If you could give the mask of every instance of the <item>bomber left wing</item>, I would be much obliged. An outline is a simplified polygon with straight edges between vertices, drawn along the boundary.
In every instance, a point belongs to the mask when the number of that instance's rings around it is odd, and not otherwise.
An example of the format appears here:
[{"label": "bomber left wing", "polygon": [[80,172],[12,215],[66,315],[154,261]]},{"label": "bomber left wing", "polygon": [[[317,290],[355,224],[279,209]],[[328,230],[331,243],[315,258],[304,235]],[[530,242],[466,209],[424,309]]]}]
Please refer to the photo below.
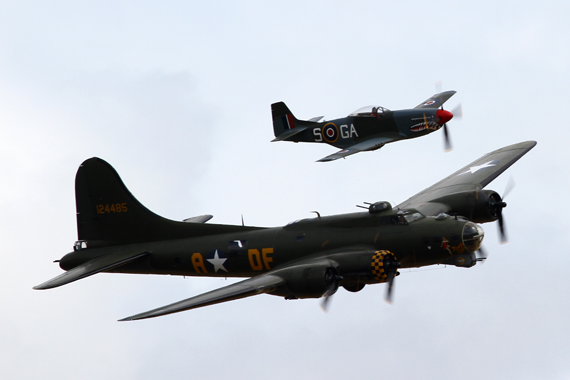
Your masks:
[{"label": "bomber left wing", "polygon": [[443,212],[447,213],[453,210],[447,201],[455,194],[460,194],[470,192],[477,192],[482,189],[507,169],[529,151],[537,144],[536,141],[527,141],[507,146],[489,153],[462,168],[440,181],[410,198],[397,206],[400,208],[414,208],[426,215],[433,216]]},{"label": "bomber left wing", "polygon": [[444,104],[448,99],[456,93],[456,91],[444,91],[446,92],[439,93],[434,95],[414,108],[438,108]]},{"label": "bomber left wing", "polygon": [[161,316],[174,313],[211,305],[228,301],[244,298],[263,293],[271,292],[284,283],[284,280],[278,276],[267,273],[236,283],[193,297],[171,304],[125,318],[118,321],[126,321],[143,319]]},{"label": "bomber left wing", "polygon": [[131,262],[149,254],[150,252],[137,249],[119,247],[111,254],[107,254],[93,259],[75,267],[54,278],[34,287],[35,290],[43,290],[58,287],[69,283],[101,272],[110,270]]},{"label": "bomber left wing", "polygon": [[387,143],[394,141],[394,139],[389,137],[375,137],[360,142],[323,158],[316,162],[326,162],[335,160],[346,157],[350,155],[364,151],[376,150],[380,148]]}]

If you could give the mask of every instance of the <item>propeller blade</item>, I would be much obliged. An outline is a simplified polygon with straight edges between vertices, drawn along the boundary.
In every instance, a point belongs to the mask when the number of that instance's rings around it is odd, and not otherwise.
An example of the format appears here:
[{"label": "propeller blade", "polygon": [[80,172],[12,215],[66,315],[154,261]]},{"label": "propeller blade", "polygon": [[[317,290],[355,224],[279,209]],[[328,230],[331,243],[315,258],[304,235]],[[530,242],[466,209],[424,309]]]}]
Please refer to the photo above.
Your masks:
[{"label": "propeller blade", "polygon": [[387,256],[386,260],[384,264],[387,277],[387,287],[385,299],[386,302],[392,304],[392,294],[394,286],[394,279],[398,273],[397,271],[401,266],[400,262],[396,261],[393,256]]},{"label": "propeller blade", "polygon": [[442,82],[441,80],[436,82],[435,81],[435,85],[436,93],[441,93],[442,91]]},{"label": "propeller blade", "polygon": [[453,150],[452,144],[451,143],[447,126],[447,124],[446,122],[443,126],[444,138],[444,146],[445,152],[449,152],[449,151]]},{"label": "propeller blade", "polygon": [[328,313],[329,299],[333,296],[325,295],[322,300],[320,306],[323,311],[323,312]]},{"label": "propeller blade", "polygon": [[503,194],[502,199],[504,200],[506,197],[515,186],[516,185],[512,177],[510,177]]},{"label": "propeller blade", "polygon": [[507,243],[508,241],[504,219],[502,212],[499,214],[498,221],[499,230],[500,238],[500,243],[503,244]]},{"label": "propeller blade", "polygon": [[392,292],[394,284],[395,273],[392,271],[391,270],[388,274],[388,280],[386,293],[385,297],[385,301],[390,304],[392,304]]},{"label": "propeller blade", "polygon": [[462,106],[460,102],[457,106],[455,106],[451,112],[451,113],[455,116],[453,117],[457,119],[462,118],[463,115],[462,110]]},{"label": "propeller blade", "polygon": [[339,286],[339,282],[342,281],[343,277],[338,275],[337,271],[333,268],[329,268],[326,272],[325,276],[325,280],[327,284],[327,289],[323,295],[323,299],[320,306],[323,311],[327,313],[327,311],[331,296],[337,291]]}]

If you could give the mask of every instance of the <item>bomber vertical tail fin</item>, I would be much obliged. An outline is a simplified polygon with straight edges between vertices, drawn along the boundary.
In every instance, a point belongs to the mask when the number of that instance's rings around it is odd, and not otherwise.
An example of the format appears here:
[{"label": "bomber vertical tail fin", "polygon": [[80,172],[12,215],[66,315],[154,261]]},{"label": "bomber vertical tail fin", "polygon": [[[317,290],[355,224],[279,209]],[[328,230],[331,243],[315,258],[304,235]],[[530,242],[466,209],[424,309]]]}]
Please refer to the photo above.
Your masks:
[{"label": "bomber vertical tail fin", "polygon": [[88,247],[106,246],[120,244],[136,243],[208,235],[252,228],[252,227],[180,222],[167,219],[152,212],[140,203],[127,188],[113,167],[100,158],[90,158],[82,163],[77,173],[75,182],[78,240],[87,243]]}]

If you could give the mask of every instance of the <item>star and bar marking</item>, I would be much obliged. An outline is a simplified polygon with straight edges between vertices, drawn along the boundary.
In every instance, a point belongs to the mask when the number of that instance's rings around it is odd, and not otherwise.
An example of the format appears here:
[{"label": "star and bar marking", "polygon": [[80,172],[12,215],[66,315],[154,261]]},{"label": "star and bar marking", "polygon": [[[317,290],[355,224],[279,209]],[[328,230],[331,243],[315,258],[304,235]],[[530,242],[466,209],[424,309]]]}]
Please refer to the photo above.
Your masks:
[{"label": "star and bar marking", "polygon": [[492,160],[487,162],[480,165],[470,167],[469,169],[463,172],[458,174],[459,175],[467,174],[468,173],[473,174],[483,169],[496,166],[496,165],[500,162],[496,160]]},{"label": "star and bar marking", "polygon": [[206,260],[214,266],[214,272],[218,272],[218,270],[222,270],[226,272],[228,272],[228,271],[224,266],[224,264],[227,259],[228,258],[220,258],[218,252],[218,250],[215,250],[214,256],[212,259],[208,259]]}]

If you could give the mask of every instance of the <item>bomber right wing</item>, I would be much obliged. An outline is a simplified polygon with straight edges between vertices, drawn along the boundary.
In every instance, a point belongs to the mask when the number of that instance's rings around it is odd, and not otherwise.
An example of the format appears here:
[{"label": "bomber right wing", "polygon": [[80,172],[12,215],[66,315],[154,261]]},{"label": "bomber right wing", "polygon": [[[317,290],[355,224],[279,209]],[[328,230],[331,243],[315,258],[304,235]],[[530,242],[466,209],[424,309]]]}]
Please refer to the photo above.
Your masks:
[{"label": "bomber right wing", "polygon": [[476,191],[482,189],[528,152],[537,144],[536,141],[528,141],[504,147],[489,153],[471,163],[428,188],[413,196],[396,207],[402,208],[414,208],[426,215],[436,216],[440,213],[449,211],[449,206],[443,203],[438,203],[438,199],[452,194],[469,191]]},{"label": "bomber right wing", "polygon": [[120,321],[129,321],[156,317],[220,303],[270,292],[285,282],[281,277],[270,274],[263,274],[258,276],[195,296],[181,301],[121,319]]},{"label": "bomber right wing", "polygon": [[[309,273],[316,273],[319,269],[323,272],[322,285],[325,286],[325,271],[331,267],[337,267],[338,263],[331,259],[319,256],[295,262],[287,266],[281,267],[245,280],[167,305],[158,308],[121,319],[120,321],[129,321],[157,317],[216,304],[248,297],[264,293],[274,295],[286,296],[296,289],[308,280],[303,277]],[[346,254],[347,250],[330,256],[340,260],[349,260],[352,265],[355,261],[355,257],[360,257],[355,262],[362,262],[362,255]],[[364,259],[367,264],[371,262],[371,257],[375,254],[373,250],[352,249],[348,251],[364,254]],[[317,298],[325,295],[325,289],[322,289],[322,294],[317,294]]]}]

